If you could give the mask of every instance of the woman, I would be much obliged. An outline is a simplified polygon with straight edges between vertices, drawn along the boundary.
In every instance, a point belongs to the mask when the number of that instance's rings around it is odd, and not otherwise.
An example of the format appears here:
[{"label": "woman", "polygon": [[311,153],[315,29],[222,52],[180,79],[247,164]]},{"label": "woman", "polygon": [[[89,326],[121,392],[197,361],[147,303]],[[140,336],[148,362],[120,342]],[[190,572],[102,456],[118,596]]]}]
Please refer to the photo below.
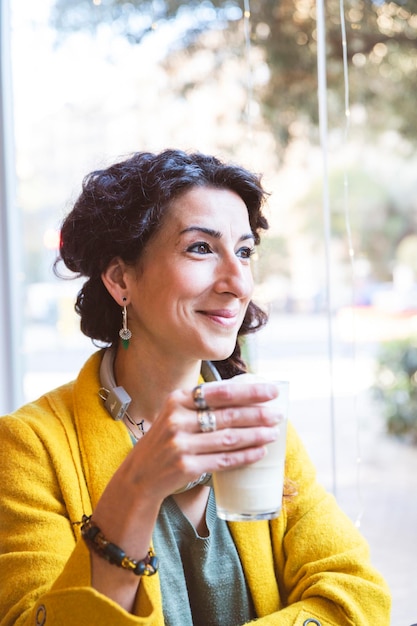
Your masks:
[{"label": "woman", "polygon": [[[258,177],[239,167],[224,164],[214,157],[168,150],[159,154],[139,153],[107,169],[94,172],[85,179],[81,195],[62,226],[60,257],[71,271],[87,278],[76,303],[84,334],[109,346],[90,357],[75,381],[51,392],[0,421],[1,436],[0,581],[1,626],[55,625],[236,626],[255,620],[260,624],[375,625],[389,624],[389,596],[384,582],[369,563],[367,545],[333,500],[315,481],[314,471],[292,427],[287,439],[285,506],[278,520],[227,523],[216,517],[214,497],[208,480],[210,473],[255,462],[265,454],[265,444],[276,438],[279,415],[262,403],[276,396],[275,387],[269,383],[201,385],[202,381],[231,377],[245,370],[237,337],[259,329],[267,318],[251,300],[253,288],[250,258],[267,222],[261,211],[265,195]],[[211,407],[208,421],[197,408]]]}]

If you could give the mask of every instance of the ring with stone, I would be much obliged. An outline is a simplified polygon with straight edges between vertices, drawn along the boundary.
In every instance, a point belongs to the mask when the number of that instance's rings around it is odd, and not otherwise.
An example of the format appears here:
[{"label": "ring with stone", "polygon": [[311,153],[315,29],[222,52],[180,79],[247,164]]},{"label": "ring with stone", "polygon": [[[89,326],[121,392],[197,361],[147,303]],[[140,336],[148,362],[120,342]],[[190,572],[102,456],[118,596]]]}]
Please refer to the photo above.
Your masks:
[{"label": "ring with stone", "polygon": [[198,384],[192,391],[192,396],[194,404],[198,410],[199,409],[205,410],[209,407],[208,406],[205,399],[203,387],[203,384]]},{"label": "ring with stone", "polygon": [[216,430],[216,417],[214,412],[209,409],[199,409],[197,412],[197,416],[200,428],[200,431],[204,433],[208,432],[212,432]]}]

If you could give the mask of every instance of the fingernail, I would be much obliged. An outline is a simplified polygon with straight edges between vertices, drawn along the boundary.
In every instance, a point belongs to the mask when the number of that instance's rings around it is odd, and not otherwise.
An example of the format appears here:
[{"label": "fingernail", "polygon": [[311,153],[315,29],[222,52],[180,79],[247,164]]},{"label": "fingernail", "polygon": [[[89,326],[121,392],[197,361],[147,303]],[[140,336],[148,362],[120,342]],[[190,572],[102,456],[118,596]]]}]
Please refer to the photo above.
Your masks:
[{"label": "fingernail", "polygon": [[271,423],[276,425],[281,423],[283,418],[284,417],[280,414],[276,414],[276,413],[271,416]]},{"label": "fingernail", "polygon": [[279,390],[277,385],[272,383],[269,383],[267,387],[268,393],[274,398],[278,396],[279,394]]}]

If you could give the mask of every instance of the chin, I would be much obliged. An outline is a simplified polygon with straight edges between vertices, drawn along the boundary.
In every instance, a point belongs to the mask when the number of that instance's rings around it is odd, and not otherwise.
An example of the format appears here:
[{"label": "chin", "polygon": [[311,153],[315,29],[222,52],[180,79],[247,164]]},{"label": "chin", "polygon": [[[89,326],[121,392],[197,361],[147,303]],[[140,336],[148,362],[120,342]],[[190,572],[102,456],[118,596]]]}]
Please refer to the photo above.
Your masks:
[{"label": "chin", "polygon": [[232,347],[222,348],[224,349],[213,350],[213,348],[207,352],[203,359],[204,360],[217,361],[221,361],[225,360],[230,357],[234,350],[236,344],[234,343]]}]

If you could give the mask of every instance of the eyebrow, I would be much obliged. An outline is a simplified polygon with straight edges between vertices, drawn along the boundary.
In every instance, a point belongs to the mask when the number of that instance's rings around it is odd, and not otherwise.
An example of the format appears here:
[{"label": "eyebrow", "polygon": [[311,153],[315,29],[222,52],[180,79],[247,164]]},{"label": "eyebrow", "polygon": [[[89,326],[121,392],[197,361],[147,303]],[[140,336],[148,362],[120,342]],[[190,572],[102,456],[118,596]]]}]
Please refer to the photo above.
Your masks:
[{"label": "eyebrow", "polygon": [[[222,233],[219,231],[205,227],[201,226],[189,226],[180,232],[181,235],[190,232],[200,232],[205,234],[215,239],[219,239],[222,237]],[[243,234],[239,239],[239,241],[244,241],[250,239],[255,240],[255,236],[251,233]]]}]

